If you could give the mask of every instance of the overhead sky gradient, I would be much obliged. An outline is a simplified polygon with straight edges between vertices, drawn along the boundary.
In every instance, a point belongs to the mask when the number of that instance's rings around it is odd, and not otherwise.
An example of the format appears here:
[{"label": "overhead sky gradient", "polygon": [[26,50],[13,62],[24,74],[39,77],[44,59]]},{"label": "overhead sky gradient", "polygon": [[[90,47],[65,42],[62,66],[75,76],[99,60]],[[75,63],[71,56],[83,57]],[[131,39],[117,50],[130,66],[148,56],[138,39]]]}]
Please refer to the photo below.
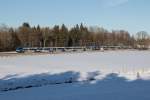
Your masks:
[{"label": "overhead sky gradient", "polygon": [[20,25],[24,22],[28,22],[32,25],[36,25],[40,24],[42,26],[52,26],[56,24],[61,24],[63,23],[69,26],[83,22],[85,24],[89,26],[100,26],[105,28],[109,30],[116,29],[124,29],[129,31],[129,32],[133,34],[139,31],[146,31],[150,33],[150,0],[0,0],[0,23],[3,23],[9,26],[16,27]]}]

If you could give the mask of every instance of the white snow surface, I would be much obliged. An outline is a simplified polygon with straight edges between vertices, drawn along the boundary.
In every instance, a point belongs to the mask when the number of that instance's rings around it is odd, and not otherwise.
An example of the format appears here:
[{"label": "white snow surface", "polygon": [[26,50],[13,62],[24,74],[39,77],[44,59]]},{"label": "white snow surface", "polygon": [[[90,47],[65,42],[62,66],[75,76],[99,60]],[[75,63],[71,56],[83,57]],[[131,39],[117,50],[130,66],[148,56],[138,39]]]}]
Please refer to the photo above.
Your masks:
[{"label": "white snow surface", "polygon": [[132,51],[126,50],[118,51],[93,52],[71,53],[56,54],[38,55],[33,55],[4,57],[0,57],[0,100],[16,100],[69,100],[67,99],[74,100],[101,100],[99,99],[108,100],[150,100],[150,80],[149,82],[150,76],[150,51],[138,51],[134,50]]}]

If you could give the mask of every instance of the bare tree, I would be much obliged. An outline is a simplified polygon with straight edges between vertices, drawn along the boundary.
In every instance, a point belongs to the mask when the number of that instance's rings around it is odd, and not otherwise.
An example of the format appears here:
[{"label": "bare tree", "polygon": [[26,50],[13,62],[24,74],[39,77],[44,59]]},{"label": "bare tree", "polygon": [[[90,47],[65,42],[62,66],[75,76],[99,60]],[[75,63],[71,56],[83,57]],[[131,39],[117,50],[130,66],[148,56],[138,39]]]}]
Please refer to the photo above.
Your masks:
[{"label": "bare tree", "polygon": [[140,48],[144,48],[142,49],[146,48],[144,49],[148,48],[149,44],[150,46],[149,41],[149,34],[148,33],[144,31],[141,31],[137,33],[136,36],[137,46]]}]

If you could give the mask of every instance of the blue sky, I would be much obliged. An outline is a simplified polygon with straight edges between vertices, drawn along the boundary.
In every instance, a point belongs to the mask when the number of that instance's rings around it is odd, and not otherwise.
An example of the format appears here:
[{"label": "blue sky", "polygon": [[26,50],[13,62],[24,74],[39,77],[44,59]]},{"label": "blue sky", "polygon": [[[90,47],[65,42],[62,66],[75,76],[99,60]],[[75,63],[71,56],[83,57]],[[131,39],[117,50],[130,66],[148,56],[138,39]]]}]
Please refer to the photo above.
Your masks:
[{"label": "blue sky", "polygon": [[50,26],[50,27],[56,24],[61,24],[63,23],[69,26],[83,22],[85,24],[89,26],[100,26],[105,28],[109,30],[116,29],[123,29],[128,30],[131,34],[135,33],[139,31],[145,31],[150,32],[150,0],[0,0],[0,23],[3,23],[9,26],[17,27],[23,23],[24,22],[28,22],[32,25],[36,25],[39,24],[42,26]]}]

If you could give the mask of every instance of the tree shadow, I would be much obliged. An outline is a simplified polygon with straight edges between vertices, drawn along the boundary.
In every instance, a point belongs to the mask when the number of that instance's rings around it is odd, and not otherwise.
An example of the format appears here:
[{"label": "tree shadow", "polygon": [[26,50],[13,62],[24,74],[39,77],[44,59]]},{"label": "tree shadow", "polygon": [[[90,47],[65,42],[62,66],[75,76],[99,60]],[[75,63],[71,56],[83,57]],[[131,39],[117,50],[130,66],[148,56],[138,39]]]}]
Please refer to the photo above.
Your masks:
[{"label": "tree shadow", "polygon": [[[106,100],[150,100],[150,95],[149,97],[150,89],[150,80],[137,79],[132,81],[130,81],[126,78],[125,77],[121,77],[117,74],[113,73],[111,73],[107,75],[102,79],[97,79],[96,77],[100,75],[101,75],[101,73],[97,71],[87,73],[87,75],[86,80],[82,81],[78,81],[81,76],[81,73],[77,72],[70,71],[66,72],[57,74],[50,74],[46,73],[28,76],[21,78],[14,78],[6,80],[0,80],[0,88],[2,92],[8,91],[22,89],[29,88],[46,86],[55,87],[55,92],[59,96],[53,95],[55,96],[51,95],[50,96],[49,98],[53,97],[54,98],[58,98],[58,96],[63,98],[65,97],[61,94],[63,94],[67,95],[66,100],[68,96],[70,97],[72,97],[71,100],[101,100],[99,99]],[[49,92],[50,91],[54,91],[54,90],[47,90],[47,89],[43,91],[45,91]],[[43,96],[39,94],[40,97],[39,98]],[[57,99],[56,99],[54,100],[59,100]],[[70,93],[72,94],[67,94]],[[68,88],[69,86],[69,90]]]}]

